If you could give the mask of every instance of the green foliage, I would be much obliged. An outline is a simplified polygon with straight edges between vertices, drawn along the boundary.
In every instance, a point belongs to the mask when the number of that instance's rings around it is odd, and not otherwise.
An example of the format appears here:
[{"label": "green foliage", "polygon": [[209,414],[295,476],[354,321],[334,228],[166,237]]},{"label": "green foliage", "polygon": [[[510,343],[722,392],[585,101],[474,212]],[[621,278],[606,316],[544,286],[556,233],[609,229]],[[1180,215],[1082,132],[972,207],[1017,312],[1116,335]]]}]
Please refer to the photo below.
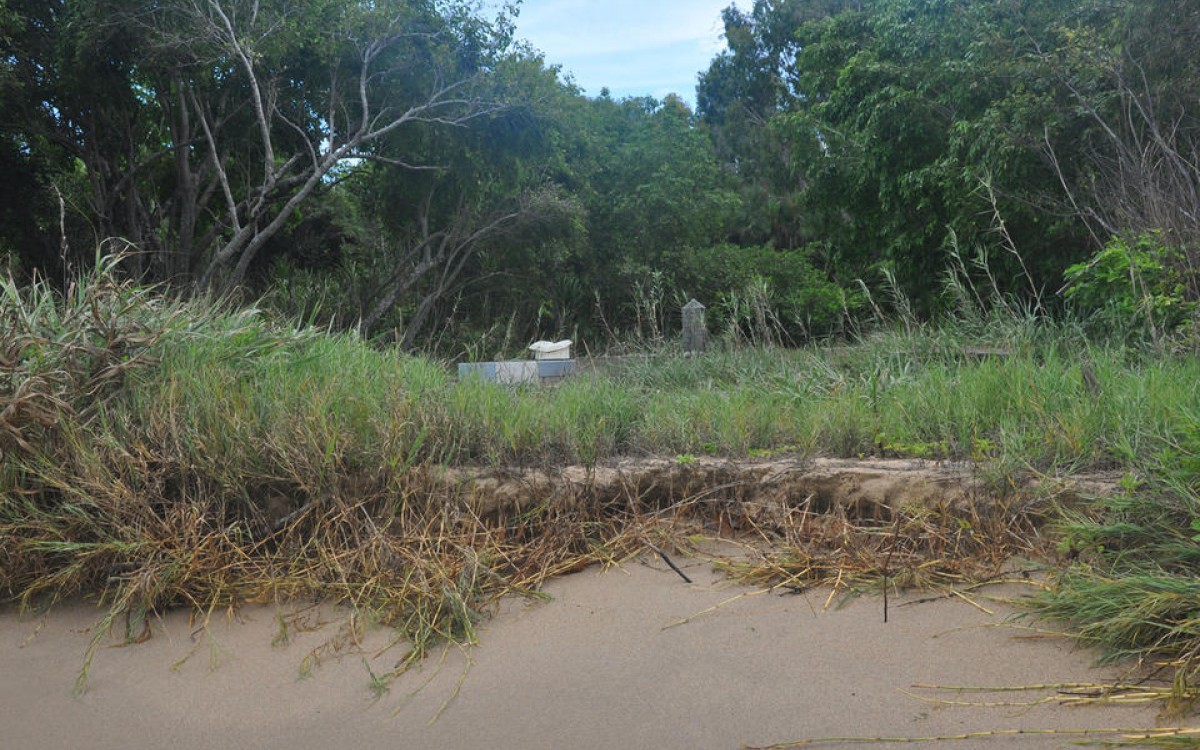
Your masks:
[{"label": "green foliage", "polygon": [[813,265],[804,250],[778,250],[768,247],[723,244],[680,252],[672,265],[675,284],[686,296],[708,301],[710,305],[709,326],[716,330],[740,330],[748,323],[750,329],[764,327],[757,324],[757,318],[770,319],[780,330],[775,332],[790,342],[800,342],[837,332],[847,319],[861,312],[867,302],[858,291],[844,289],[833,283]]},{"label": "green foliage", "polygon": [[586,306],[575,313],[577,322],[590,322],[598,302],[610,330],[630,330],[642,324],[647,281],[665,277],[671,292],[680,288],[673,283],[675,263],[694,249],[720,242],[740,204],[729,177],[714,158],[712,144],[681,100],[630,99],[620,102],[602,98],[588,103],[584,124],[587,159],[581,163],[588,186],[583,204],[588,214],[589,252],[578,260],[575,271],[588,295],[583,295]]},{"label": "green foliage", "polygon": [[[1188,224],[1195,187],[1194,101],[1181,95],[1199,79],[1187,50],[1195,11],[1187,2],[888,0],[762,0],[721,13],[728,45],[700,76],[695,115],[678,98],[586,99],[551,63],[515,41],[507,9],[489,19],[475,3],[313,2],[299,10],[245,0],[157,3],[149,9],[129,0],[7,0],[0,11],[0,162],[0,245],[27,272],[65,281],[98,238],[139,248],[123,264],[127,274],[189,292],[204,284],[249,285],[242,299],[259,297],[287,315],[401,341],[403,347],[456,352],[505,321],[506,340],[568,335],[593,343],[634,331],[652,338],[671,334],[670,308],[686,294],[707,303],[722,329],[765,340],[825,335],[867,312],[858,290],[897,290],[918,318],[942,313],[960,300],[944,293],[943,272],[961,247],[991,258],[986,267],[964,266],[965,279],[1016,308],[1039,308],[1066,268],[1086,258],[1100,226],[1127,228],[1131,239],[1162,229],[1186,252],[1196,244]],[[401,117],[361,140],[358,118],[369,112]],[[1180,312],[1167,288],[1155,316],[1173,318]],[[366,111],[356,84],[362,64],[369,67]],[[1163,16],[1185,19],[1159,34],[1152,21]],[[454,97],[428,99],[431,90],[454,82]]]},{"label": "green foliage", "polygon": [[776,3],[763,0],[750,13],[727,16],[727,35],[742,40],[715,60],[700,86],[700,113],[725,149],[721,152],[760,192],[751,203],[757,216],[787,205],[786,229],[768,235],[777,247],[811,246],[815,264],[844,286],[857,277],[878,289],[889,275],[921,314],[936,311],[943,300],[937,281],[952,249],[951,236],[967,246],[999,247],[1001,221],[1008,239],[1029,261],[1033,290],[1024,278],[1023,264],[1010,253],[993,253],[999,278],[1021,279],[1022,284],[997,291],[1027,297],[1058,279],[1064,267],[1084,255],[1087,237],[1078,219],[1049,219],[1045,209],[1058,203],[1062,183],[1043,155],[1048,144],[1064,163],[1072,163],[1086,122],[1077,109],[1071,82],[1051,62],[1054,51],[1072,43],[1075,28],[1105,23],[1089,15],[1090,2],[1077,2],[1065,13],[1061,3],[875,1],[863,3]]},{"label": "green foliage", "polygon": [[[145,336],[153,355],[119,391],[121,396],[86,413],[104,416],[95,426],[121,442],[139,434],[165,461],[204,469],[215,478],[212,490],[251,498],[256,482],[282,483],[304,493],[320,491],[322,478],[347,467],[395,464],[413,459],[410,446],[421,444],[416,460],[587,461],[629,453],[733,453],[791,445],[832,453],[872,452],[883,446],[943,445],[949,458],[988,453],[1020,455],[1033,465],[1104,464],[1138,452],[1147,435],[1170,435],[1183,415],[1172,405],[1186,402],[1195,367],[1189,360],[1134,360],[1122,349],[1088,351],[1102,395],[1084,398],[1077,339],[1058,328],[1036,334],[998,319],[979,326],[1009,352],[977,362],[963,355],[965,329],[918,328],[876,336],[852,348],[717,352],[696,360],[663,356],[624,366],[612,377],[589,373],[548,392],[476,382],[455,385],[437,363],[372,349],[354,335],[289,330],[256,313],[176,313],[184,316],[161,333]],[[112,312],[133,331],[147,330],[147,320],[168,320],[140,293]],[[64,320],[54,296],[43,293],[39,303],[22,302],[12,314],[28,320]],[[110,372],[109,366],[46,359],[48,372]],[[48,331],[21,335],[23,340],[69,341]],[[28,363],[31,343],[5,357]],[[91,391],[74,380],[64,380],[62,388]],[[8,298],[26,299],[14,286]]]},{"label": "green foliage", "polygon": [[1078,561],[1055,578],[1053,587],[1034,601],[1035,611],[1045,616],[1066,620],[1076,627],[1080,637],[1103,648],[1108,658],[1140,657],[1151,651],[1173,660],[1181,684],[1193,686],[1200,671],[1200,591],[1195,583],[1200,572],[1200,549],[1195,536],[1200,514],[1200,426],[1193,414],[1177,423],[1172,434],[1149,441],[1154,448],[1133,459],[1135,474],[1114,494],[1069,510],[1060,549]]},{"label": "green foliage", "polygon": [[[39,218],[58,213],[43,182],[81,170],[80,193],[68,196],[70,213],[86,222],[96,241],[113,238],[140,251],[127,257],[128,270],[140,279],[230,290],[242,282],[264,245],[284,228],[307,198],[358,159],[383,157],[394,163],[419,164],[423,155],[400,132],[422,125],[470,122],[486,109],[483,70],[494,69],[510,40],[505,18],[485,20],[470,3],[317,0],[292,9],[284,4],[221,0],[143,4],[125,0],[15,1],[7,5],[16,18],[0,52],[6,66],[15,61],[12,87],[1,74],[0,94],[7,116],[0,135],[0,164],[19,163],[27,195],[36,198]],[[52,244],[33,265],[47,270],[65,264]]]},{"label": "green foliage", "polygon": [[1196,282],[1189,273],[1184,252],[1166,243],[1161,233],[1143,233],[1129,237],[1115,237],[1088,261],[1070,266],[1065,272],[1065,297],[1077,305],[1080,312],[1089,316],[1105,332],[1141,332],[1147,330],[1170,332],[1194,314],[1195,302],[1191,295]]}]

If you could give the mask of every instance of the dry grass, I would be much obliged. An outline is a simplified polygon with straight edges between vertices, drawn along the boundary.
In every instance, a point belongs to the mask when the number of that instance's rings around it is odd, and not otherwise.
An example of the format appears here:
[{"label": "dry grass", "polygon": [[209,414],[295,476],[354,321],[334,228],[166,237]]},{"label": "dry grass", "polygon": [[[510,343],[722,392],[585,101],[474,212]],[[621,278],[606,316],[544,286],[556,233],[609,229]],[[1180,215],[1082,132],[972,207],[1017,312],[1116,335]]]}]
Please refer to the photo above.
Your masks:
[{"label": "dry grass", "polygon": [[0,278],[0,458],[16,450],[31,454],[37,442],[62,423],[88,421],[119,390],[127,373],[147,363],[149,350],[170,327],[177,310],[147,291],[114,281],[111,274],[102,272],[95,279],[71,285],[61,298],[42,284],[21,290],[11,278]]},{"label": "dry grass", "polygon": [[[737,454],[801,443],[859,448],[881,434],[904,435],[904,421],[938,413],[950,421],[944,430],[904,436],[909,448],[954,443],[986,458],[989,449],[986,406],[1009,410],[1013,362],[964,366],[941,360],[929,373],[903,373],[870,357],[865,378],[832,368],[801,368],[777,353],[757,358],[758,381],[733,383],[741,366],[731,358],[706,360],[701,370],[670,362],[664,380],[582,380],[545,394],[452,382],[436,364],[371,349],[351,337],[281,330],[247,311],[235,315],[168,303],[150,292],[115,282],[104,268],[64,294],[0,283],[0,592],[0,598],[38,609],[70,596],[95,597],[106,612],[79,680],[82,689],[99,640],[116,628],[130,642],[146,637],[151,613],[176,606],[206,613],[247,602],[313,598],[346,604],[356,616],[389,624],[409,650],[400,670],[422,658],[436,642],[472,642],[478,623],[503,596],[536,596],[546,578],[645,552],[707,554],[703,540],[733,541],[742,552],[711,559],[732,578],[763,588],[831,584],[843,591],[959,583],[999,576],[1010,557],[1040,552],[1038,508],[1013,495],[964,504],[873,508],[869,517],[845,508],[815,513],[806,497],[791,497],[772,504],[745,502],[715,486],[686,499],[627,492],[622,497],[557,503],[481,516],[431,481],[439,467],[464,461],[533,463],[563,460],[593,462],[649,440],[685,457],[688,448]],[[964,381],[977,384],[979,405],[963,417],[937,398],[901,400],[911,393],[962,393]],[[1054,392],[1070,368],[1060,361],[1027,374],[1050,379],[1022,392]],[[860,420],[850,432],[796,434],[811,424],[832,424],[840,415]],[[1086,436],[1112,420],[1087,415],[1089,428],[1069,431]],[[1078,458],[1097,450],[1083,438]],[[802,380],[796,373],[817,372],[817,381]]]},{"label": "dry grass", "polygon": [[826,513],[810,513],[805,502],[767,514],[745,514],[740,525],[752,534],[742,538],[747,552],[717,563],[731,578],[747,584],[801,588],[813,585],[830,585],[852,591],[875,588],[884,590],[959,585],[1002,577],[1015,557],[1038,557],[1047,552],[1038,530],[1044,520],[1038,507],[1021,498],[986,498],[965,506],[912,505],[891,510],[889,517],[855,518],[843,506]]},{"label": "dry grass", "polygon": [[711,540],[734,541],[741,553],[711,558],[716,566],[743,583],[780,587],[834,584],[848,590],[884,583],[891,589],[996,576],[1013,554],[1034,552],[1022,539],[1034,538],[1034,516],[998,503],[966,510],[905,508],[884,519],[855,519],[844,512],[821,516],[798,507],[774,507],[719,499],[710,492],[665,506],[631,494],[602,504],[545,504],[526,511],[506,511],[481,518],[464,503],[447,503],[423,471],[360,473],[355,481],[327,485],[321,498],[273,522],[234,514],[216,497],[194,496],[182,503],[163,493],[181,481],[181,470],[156,456],[124,449],[100,456],[87,466],[54,464],[36,466],[41,493],[23,498],[20,512],[0,519],[0,543],[12,554],[7,583],[27,607],[43,607],[64,596],[97,592],[106,611],[79,679],[82,690],[96,645],[116,627],[129,642],[145,637],[152,612],[179,605],[199,611],[236,607],[239,603],[310,599],[343,603],[362,616],[393,627],[408,651],[395,674],[375,676],[382,685],[425,655],[434,643],[473,643],[478,623],[503,596],[536,596],[545,580],[595,564],[613,564],[643,552],[705,554]]},{"label": "dry grass", "polygon": [[1185,746],[1194,747],[1200,737],[1200,727],[1165,727],[1161,728],[1099,728],[1077,729],[1020,729],[986,730],[952,735],[930,736],[849,736],[808,738],[761,746],[747,746],[744,750],[778,750],[834,744],[921,744],[944,743],[987,738],[1023,736],[1036,737],[1084,738],[1074,740],[1074,744],[1102,744],[1106,746]]}]

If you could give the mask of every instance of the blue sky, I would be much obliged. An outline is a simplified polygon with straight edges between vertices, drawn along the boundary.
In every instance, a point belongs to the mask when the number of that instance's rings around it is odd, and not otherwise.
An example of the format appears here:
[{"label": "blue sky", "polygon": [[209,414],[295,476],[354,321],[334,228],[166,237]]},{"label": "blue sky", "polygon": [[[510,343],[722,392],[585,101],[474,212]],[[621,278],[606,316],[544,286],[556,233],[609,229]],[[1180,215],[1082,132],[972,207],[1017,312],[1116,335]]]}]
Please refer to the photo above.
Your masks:
[{"label": "blue sky", "polygon": [[521,0],[516,34],[544,53],[548,64],[559,64],[589,96],[598,96],[602,87],[608,86],[613,97],[649,95],[661,98],[669,93],[677,93],[694,106],[697,73],[707,68],[712,58],[724,47],[720,11],[734,0]]}]

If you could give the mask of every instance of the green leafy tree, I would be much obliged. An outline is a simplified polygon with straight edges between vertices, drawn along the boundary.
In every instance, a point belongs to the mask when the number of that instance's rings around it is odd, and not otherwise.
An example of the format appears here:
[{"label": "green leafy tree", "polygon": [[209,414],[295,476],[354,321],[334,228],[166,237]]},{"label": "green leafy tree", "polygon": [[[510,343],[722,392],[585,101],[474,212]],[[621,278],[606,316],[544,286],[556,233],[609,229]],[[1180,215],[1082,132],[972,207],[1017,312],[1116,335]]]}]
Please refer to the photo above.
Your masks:
[{"label": "green leafy tree", "polygon": [[601,97],[589,103],[585,128],[591,157],[584,202],[587,209],[591,256],[587,267],[580,269],[586,287],[596,291],[609,326],[630,326],[638,316],[637,306],[656,274],[668,283],[673,275],[675,258],[681,253],[724,241],[741,202],[730,176],[722,170],[706,133],[698,125],[693,114],[679,98],[669,96],[661,102],[652,98],[631,98],[619,102]]},{"label": "green leafy tree", "polygon": [[148,6],[134,0],[51,0],[48,8],[19,0],[31,21],[30,67],[42,72],[30,78],[42,103],[39,133],[64,147],[87,171],[90,207],[100,238],[119,237],[142,250],[137,271],[148,278],[226,291],[242,282],[258,254],[286,225],[294,213],[346,164],[368,159],[406,165],[420,154],[385,152],[378,146],[398,131],[420,125],[461,126],[502,106],[486,92],[486,70],[508,42],[511,28],[504,18],[489,25],[471,13],[470,6],[409,0],[324,0],[299,4],[275,0],[169,0]]},{"label": "green leafy tree", "polygon": [[[559,166],[555,141],[559,124],[545,118],[563,92],[554,71],[544,69],[541,59],[521,51],[498,61],[491,71],[492,83],[511,104],[453,130],[430,122],[383,139],[379,151],[421,154],[421,164],[396,165],[381,157],[368,169],[358,169],[348,185],[367,214],[377,217],[387,245],[370,260],[371,279],[362,298],[361,328],[366,334],[378,328],[397,330],[402,344],[412,348],[440,308],[452,306],[456,315],[478,319],[492,312],[482,300],[509,299],[519,308],[530,308],[528,287],[524,298],[506,293],[515,278],[531,284],[539,260],[545,260],[551,246],[574,245],[582,231],[581,208],[553,180]],[[458,304],[468,291],[469,303]]]},{"label": "green leafy tree", "polygon": [[[1085,123],[1047,53],[1070,44],[1080,28],[1096,28],[1108,17],[1099,3],[1038,1],[1018,4],[989,0],[866,0],[862,2],[788,3],[759,1],[750,15],[726,12],[730,51],[716,60],[701,83],[701,111],[728,149],[729,164],[762,193],[755,204],[782,208],[779,223],[793,227],[793,235],[777,230],[757,235],[784,247],[809,246],[812,263],[843,283],[857,276],[877,285],[890,276],[926,312],[941,306],[940,287],[954,244],[990,249],[1000,293],[1039,299],[1067,265],[1087,253],[1090,240],[1078,218],[1063,210],[1062,179],[1046,155],[1048,145],[1073,161]],[[731,77],[744,90],[762,92],[744,98],[756,106],[728,104]],[[771,168],[762,153],[776,153],[787,169]],[[748,133],[740,142],[722,133],[731,130]],[[754,113],[739,120],[730,117],[741,110]]]},{"label": "green leafy tree", "polygon": [[1051,152],[1063,184],[1069,191],[1072,210],[1088,224],[1101,248],[1109,249],[1109,236],[1119,243],[1132,236],[1156,235],[1160,244],[1176,249],[1172,262],[1190,280],[1185,291],[1189,299],[1200,299],[1200,287],[1193,282],[1200,264],[1200,219],[1195,208],[1200,199],[1200,103],[1194,92],[1200,89],[1200,62],[1187,51],[1200,41],[1200,10],[1195,3],[1172,0],[1155,0],[1120,5],[1114,22],[1081,32],[1054,54],[1055,67],[1088,125],[1079,140],[1084,144],[1083,159],[1056,148]]}]

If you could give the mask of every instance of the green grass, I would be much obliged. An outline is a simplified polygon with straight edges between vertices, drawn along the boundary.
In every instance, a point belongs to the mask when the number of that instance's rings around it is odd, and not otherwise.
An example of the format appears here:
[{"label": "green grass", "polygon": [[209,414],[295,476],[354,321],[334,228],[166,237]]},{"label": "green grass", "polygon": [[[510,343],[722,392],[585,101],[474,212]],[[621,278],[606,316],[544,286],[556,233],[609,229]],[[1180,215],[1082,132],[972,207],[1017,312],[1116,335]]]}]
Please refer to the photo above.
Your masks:
[{"label": "green grass", "polygon": [[[66,596],[93,596],[109,607],[106,625],[129,613],[136,624],[153,608],[180,604],[205,609],[242,600],[315,594],[345,601],[398,628],[418,657],[434,638],[471,639],[478,614],[505,592],[533,592],[544,578],[590,560],[612,560],[638,547],[627,519],[542,508],[514,517],[481,520],[450,506],[423,476],[446,465],[535,466],[597,463],[628,456],[756,456],[777,453],[973,460],[1002,473],[1123,468],[1145,480],[1118,497],[1075,511],[1061,526],[1064,548],[1079,560],[1039,604],[1041,613],[1078,622],[1084,636],[1119,656],[1160,648],[1193,664],[1200,653],[1200,501],[1200,360],[1088,340],[1073,325],[1017,318],[883,329],[852,342],[793,350],[721,348],[695,359],[660,353],[584,373],[553,388],[517,387],[452,378],[449,364],[375,348],[353,335],[293,327],[254,311],[231,311],[206,303],[173,304],[149,291],[116,282],[104,269],[65,294],[0,282],[0,598],[40,607]],[[967,349],[984,346],[1003,353],[973,357]],[[1098,391],[1085,384],[1083,367],[1094,370]]]},{"label": "green grass", "polygon": [[[788,447],[810,454],[855,455],[889,454],[956,459],[990,457],[1041,470],[1122,465],[1178,432],[1183,405],[1195,402],[1200,365],[1192,358],[1139,358],[1124,350],[1031,347],[977,362],[962,355],[963,340],[916,346],[911,334],[883,335],[849,348],[718,352],[702,358],[650,357],[608,373],[586,373],[555,388],[513,387],[475,380],[456,383],[444,364],[375,349],[351,335],[289,329],[244,312],[215,317],[166,333],[154,348],[155,366],[140,369],[125,385],[122,403],[107,412],[118,440],[147,439],[170,454],[239,485],[243,475],[283,478],[299,473],[318,480],[333,471],[372,464],[411,465],[416,462],[506,464],[589,463],[629,455],[700,453],[736,456]],[[1079,368],[1083,360],[1092,362],[1102,389],[1097,396],[1086,391]]]},{"label": "green grass", "polygon": [[1200,671],[1200,530],[1200,414],[1193,405],[1182,417],[1189,425],[1177,438],[1159,443],[1159,450],[1151,456],[1137,456],[1119,493],[1066,513],[1059,525],[1061,550],[1076,561],[1059,572],[1053,588],[1034,602],[1038,613],[1076,623],[1081,637],[1100,647],[1109,659],[1157,653],[1161,658],[1176,661],[1186,683],[1193,686]]}]

